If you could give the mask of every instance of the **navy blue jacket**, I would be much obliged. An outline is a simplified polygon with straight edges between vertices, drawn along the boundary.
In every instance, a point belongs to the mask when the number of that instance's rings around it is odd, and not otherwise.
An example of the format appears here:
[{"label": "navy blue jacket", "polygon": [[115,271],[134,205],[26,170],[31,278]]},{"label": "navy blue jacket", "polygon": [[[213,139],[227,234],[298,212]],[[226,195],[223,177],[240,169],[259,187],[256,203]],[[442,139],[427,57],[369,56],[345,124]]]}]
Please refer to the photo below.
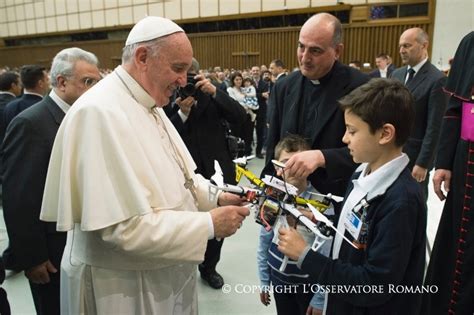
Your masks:
[{"label": "navy blue jacket", "polygon": [[[367,243],[365,250],[357,250],[346,242],[342,243],[338,259],[334,260],[310,250],[302,263],[302,270],[315,278],[314,282],[329,286],[324,289],[330,289],[329,285],[351,285],[355,287],[359,286],[360,293],[351,293],[329,294],[327,314],[342,314],[346,315],[357,314],[419,314],[422,294],[409,293],[405,294],[400,293],[411,286],[421,288],[424,273],[425,253],[426,209],[420,188],[412,177],[409,169],[405,168],[396,181],[387,189],[386,193],[369,201],[366,221],[368,226]],[[379,292],[364,294],[361,287],[377,286]],[[346,236],[352,240],[351,236],[346,230]],[[352,190],[352,183],[347,191]]]}]

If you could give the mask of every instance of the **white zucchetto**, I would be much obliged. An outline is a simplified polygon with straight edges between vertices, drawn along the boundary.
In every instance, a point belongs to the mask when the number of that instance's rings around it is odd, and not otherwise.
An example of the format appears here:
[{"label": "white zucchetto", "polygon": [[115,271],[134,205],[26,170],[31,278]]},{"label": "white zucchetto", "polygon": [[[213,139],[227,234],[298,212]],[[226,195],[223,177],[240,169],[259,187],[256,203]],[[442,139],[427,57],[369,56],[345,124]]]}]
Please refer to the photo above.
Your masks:
[{"label": "white zucchetto", "polygon": [[180,32],[185,32],[182,28],[172,21],[168,19],[160,17],[154,16],[148,16],[141,20],[133,27],[128,36],[126,42],[126,46],[137,43],[148,41],[175,33]]}]

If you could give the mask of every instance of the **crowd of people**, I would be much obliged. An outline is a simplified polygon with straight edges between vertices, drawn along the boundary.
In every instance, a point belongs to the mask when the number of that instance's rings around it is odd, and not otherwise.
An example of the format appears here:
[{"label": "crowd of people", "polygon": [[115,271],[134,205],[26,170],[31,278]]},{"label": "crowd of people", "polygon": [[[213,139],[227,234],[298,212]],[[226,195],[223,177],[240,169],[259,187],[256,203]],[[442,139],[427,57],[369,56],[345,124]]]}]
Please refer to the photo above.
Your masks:
[{"label": "crowd of people", "polygon": [[[9,242],[0,262],[8,270],[26,273],[37,314],[125,313],[130,314],[197,314],[196,269],[211,288],[220,289],[226,281],[217,270],[224,238],[235,234],[250,210],[245,197],[224,191],[211,195],[210,182],[218,161],[226,184],[236,184],[233,158],[253,155],[266,161],[261,175],[279,176],[297,187],[300,194],[309,198],[315,193],[345,196],[343,202],[331,204],[327,213],[338,232],[316,251],[310,246],[314,238],[299,222],[299,218],[288,218],[272,230],[261,228],[256,267],[262,284],[261,303],[268,305],[273,294],[278,314],[471,314],[473,310],[472,233],[471,225],[473,175],[474,107],[474,41],[473,32],[465,36],[457,51],[448,77],[429,62],[429,35],[421,28],[409,28],[400,35],[399,50],[403,66],[396,68],[388,54],[382,52],[375,57],[376,70],[363,74],[356,62],[346,65],[339,60],[344,48],[341,22],[331,14],[319,13],[308,19],[300,30],[296,55],[300,68],[289,72],[281,59],[239,70],[216,67],[203,71],[193,55],[192,45],[181,27],[166,18],[148,17],[135,24],[128,36],[122,53],[122,64],[112,71],[99,68],[99,61],[93,53],[74,47],[57,52],[49,69],[35,64],[0,71],[0,165],[3,211]],[[429,172],[435,167],[434,188],[441,201],[447,198],[425,280],[426,221]],[[304,289],[313,284],[327,286],[378,287],[370,292],[340,291],[313,294]],[[399,294],[390,290],[391,285],[422,289],[423,284],[438,286],[435,294],[414,292]],[[0,314],[10,313],[6,293],[0,288]],[[272,292],[271,286],[295,286],[297,290],[289,294]],[[273,159],[285,164],[285,168],[275,170]],[[291,261],[288,268],[282,267],[286,255]],[[242,146],[233,147],[237,138],[243,139]],[[309,210],[302,213],[310,219],[315,219]]]}]

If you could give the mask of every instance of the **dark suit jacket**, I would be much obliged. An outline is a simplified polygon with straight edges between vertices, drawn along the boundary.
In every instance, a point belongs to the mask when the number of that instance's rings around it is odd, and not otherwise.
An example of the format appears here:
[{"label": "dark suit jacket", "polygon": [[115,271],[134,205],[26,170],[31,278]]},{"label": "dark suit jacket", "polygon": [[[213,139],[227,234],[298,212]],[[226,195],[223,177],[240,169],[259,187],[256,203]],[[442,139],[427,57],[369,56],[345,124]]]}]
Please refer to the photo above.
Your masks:
[{"label": "dark suit jacket", "polygon": [[24,110],[28,108],[34,104],[42,100],[42,98],[36,95],[30,94],[23,94],[22,96],[13,100],[6,105],[3,114],[0,119],[2,119],[2,123],[1,127],[3,128],[0,133],[4,135],[9,123],[13,120],[14,117]]},{"label": "dark suit jacket", "polygon": [[[309,178],[315,188],[324,193],[332,193],[343,196],[347,186],[347,181],[353,173],[355,167],[346,145],[341,141],[345,131],[344,116],[338,105],[337,100],[359,86],[368,81],[368,76],[354,69],[340,63],[336,62],[322,87],[320,98],[319,116],[318,120],[322,123],[315,126],[311,141],[311,149],[321,149],[326,159],[326,168],[318,168]],[[272,108],[272,117],[270,117],[270,127],[267,140],[267,148],[266,165],[261,174],[270,174],[275,171],[270,159],[274,159],[274,149],[279,140],[290,134],[297,134],[298,126],[298,107],[301,107],[304,83],[306,79],[299,70],[290,74],[283,80],[276,82],[271,94],[269,102]]]},{"label": "dark suit jacket", "polygon": [[227,146],[226,133],[222,120],[226,120],[230,123],[235,124],[242,124],[246,119],[246,113],[242,106],[220,89],[217,89],[215,100],[210,96],[199,91],[196,96],[197,104],[193,106],[185,124],[177,113],[179,107],[174,104],[174,113],[170,113],[170,108],[167,109],[167,113],[181,136],[192,156],[197,166],[196,173],[202,174],[205,178],[209,179],[215,172],[214,167],[214,160],[218,161],[222,169],[225,182],[231,184],[235,183],[235,168]]},{"label": "dark suit jacket", "polygon": [[25,270],[49,260],[58,268],[59,268],[67,233],[57,232],[55,223],[46,223],[39,220],[44,187],[51,152],[56,133],[65,114],[48,95],[42,101],[22,112],[14,119],[8,127],[1,150],[1,154],[3,182],[3,207],[5,221],[9,238],[9,246],[3,254],[4,261],[7,269]]},{"label": "dark suit jacket", "polygon": [[[446,82],[446,76],[428,61],[418,70],[414,77],[409,83],[407,87],[412,94],[415,100],[415,123],[410,137],[404,147],[404,152],[406,152],[410,159],[409,167],[411,170],[415,164],[429,170],[432,168],[440,133],[442,119],[445,111],[448,96],[442,89]],[[391,77],[405,83],[405,78],[407,74],[407,66],[397,69],[393,72]]]},{"label": "dark suit jacket", "polygon": [[[421,294],[409,293],[403,294],[391,292],[389,286],[422,286],[425,257],[426,208],[419,185],[414,181],[409,170],[405,168],[398,178],[387,190],[384,194],[368,201],[369,205],[365,221],[367,225],[367,241],[365,250],[357,250],[343,240],[339,254],[339,259],[334,260],[310,249],[302,262],[302,271],[313,277],[313,283],[318,283],[322,285],[334,285],[371,286],[384,287],[373,294],[358,292],[334,294],[329,294],[328,301],[328,314],[348,315],[355,314],[393,315],[398,314],[416,315],[420,314]],[[353,241],[351,234],[346,231],[344,235]],[[347,195],[354,188],[351,182]]]},{"label": "dark suit jacket", "polygon": [[4,136],[4,132],[6,128],[4,125],[3,117],[5,108],[7,104],[15,99],[15,96],[14,96],[10,94],[2,94],[4,93],[0,94],[0,142],[3,140]]}]

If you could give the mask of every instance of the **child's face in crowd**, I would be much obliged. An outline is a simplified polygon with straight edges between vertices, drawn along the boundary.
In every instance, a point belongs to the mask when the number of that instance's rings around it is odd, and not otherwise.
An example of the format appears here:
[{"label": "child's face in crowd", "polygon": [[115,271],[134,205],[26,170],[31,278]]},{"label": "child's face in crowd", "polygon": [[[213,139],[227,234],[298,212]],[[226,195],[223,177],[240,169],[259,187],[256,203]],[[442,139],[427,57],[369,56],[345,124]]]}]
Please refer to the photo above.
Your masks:
[{"label": "child's face in crowd", "polygon": [[344,114],[346,127],[346,131],[343,137],[342,141],[347,144],[354,162],[359,163],[364,163],[366,162],[370,164],[376,161],[380,156],[382,149],[379,143],[379,140],[381,136],[381,130],[377,130],[373,135],[370,131],[369,125],[358,116],[354,114],[350,111],[346,110]]},{"label": "child's face in crowd", "polygon": [[[297,187],[300,193],[305,190],[306,190],[307,182],[306,178],[285,177],[285,180],[289,183]],[[278,159],[279,162],[286,163],[291,157],[297,153],[302,152],[302,151],[293,152],[289,152],[283,149]]]},{"label": "child's face in crowd", "polygon": [[245,87],[249,87],[251,84],[252,83],[248,81],[244,81],[244,85]]}]

